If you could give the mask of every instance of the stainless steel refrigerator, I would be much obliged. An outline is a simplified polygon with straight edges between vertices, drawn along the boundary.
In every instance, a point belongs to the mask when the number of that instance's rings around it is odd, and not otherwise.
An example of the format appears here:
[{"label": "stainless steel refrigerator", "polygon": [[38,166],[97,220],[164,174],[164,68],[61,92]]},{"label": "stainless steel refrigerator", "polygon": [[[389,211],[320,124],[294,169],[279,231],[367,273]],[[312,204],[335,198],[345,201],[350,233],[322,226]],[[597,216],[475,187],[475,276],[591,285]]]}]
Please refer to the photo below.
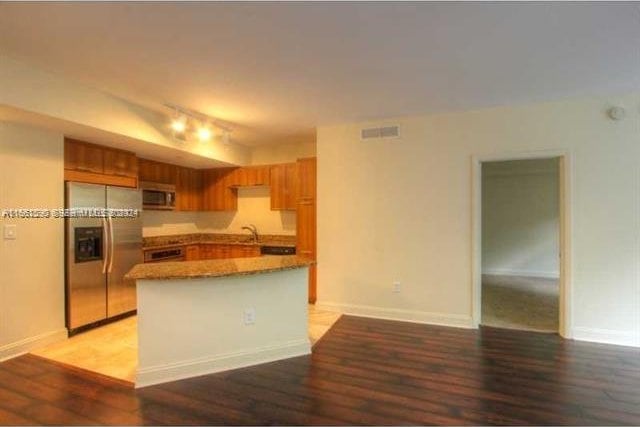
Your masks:
[{"label": "stainless steel refrigerator", "polygon": [[[111,319],[121,317],[136,310],[136,290],[134,281],[124,279],[124,275],[135,265],[143,262],[142,241],[142,225],[140,217],[131,218],[108,217],[104,218],[73,217],[65,219],[66,233],[66,311],[67,327],[72,334]],[[142,210],[142,196],[140,190],[110,186],[67,182],[65,196],[66,208],[131,209]]]}]

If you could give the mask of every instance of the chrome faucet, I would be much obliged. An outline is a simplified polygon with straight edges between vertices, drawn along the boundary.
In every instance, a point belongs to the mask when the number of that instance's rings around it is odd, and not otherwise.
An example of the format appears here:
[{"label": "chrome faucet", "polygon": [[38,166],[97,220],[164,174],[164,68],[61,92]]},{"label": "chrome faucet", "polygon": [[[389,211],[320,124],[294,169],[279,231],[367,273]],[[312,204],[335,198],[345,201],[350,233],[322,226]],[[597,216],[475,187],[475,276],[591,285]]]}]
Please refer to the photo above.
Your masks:
[{"label": "chrome faucet", "polygon": [[258,243],[259,237],[256,226],[252,224],[247,225],[249,226],[244,226],[242,227],[243,231],[244,229],[248,230],[252,233],[253,239],[255,243]]}]

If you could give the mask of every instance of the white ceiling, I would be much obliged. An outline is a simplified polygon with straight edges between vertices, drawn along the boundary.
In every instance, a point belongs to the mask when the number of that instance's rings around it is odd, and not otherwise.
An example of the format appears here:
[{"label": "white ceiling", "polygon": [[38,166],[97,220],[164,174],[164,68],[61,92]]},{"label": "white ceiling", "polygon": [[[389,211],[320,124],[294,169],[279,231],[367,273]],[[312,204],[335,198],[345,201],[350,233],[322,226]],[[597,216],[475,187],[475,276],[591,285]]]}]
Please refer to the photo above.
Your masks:
[{"label": "white ceiling", "polygon": [[17,59],[84,82],[150,108],[159,109],[168,101],[233,123],[235,141],[246,145],[313,140],[316,125],[425,113],[462,110],[640,88],[640,5],[632,3],[319,3],[0,3],[0,51]]}]

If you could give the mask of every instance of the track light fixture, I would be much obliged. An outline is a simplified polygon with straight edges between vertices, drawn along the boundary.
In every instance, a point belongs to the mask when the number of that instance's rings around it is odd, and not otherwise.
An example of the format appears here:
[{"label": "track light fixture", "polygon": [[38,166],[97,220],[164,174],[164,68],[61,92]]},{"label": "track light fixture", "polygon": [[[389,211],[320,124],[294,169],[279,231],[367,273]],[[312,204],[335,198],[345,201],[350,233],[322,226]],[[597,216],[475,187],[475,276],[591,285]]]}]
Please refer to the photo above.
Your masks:
[{"label": "track light fixture", "polygon": [[165,106],[173,110],[172,118],[169,125],[175,138],[180,140],[187,141],[194,137],[201,142],[206,142],[211,140],[218,134],[223,144],[228,145],[230,142],[229,137],[232,130],[220,124],[218,120],[201,113],[183,108],[172,104],[165,104]]}]

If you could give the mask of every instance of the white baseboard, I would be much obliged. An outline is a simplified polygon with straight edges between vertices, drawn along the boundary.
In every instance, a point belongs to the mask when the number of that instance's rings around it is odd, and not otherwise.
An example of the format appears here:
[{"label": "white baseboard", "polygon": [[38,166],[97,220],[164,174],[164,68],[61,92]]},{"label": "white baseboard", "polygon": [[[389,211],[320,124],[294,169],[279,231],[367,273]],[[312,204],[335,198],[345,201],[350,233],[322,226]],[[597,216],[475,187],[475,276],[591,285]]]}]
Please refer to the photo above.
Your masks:
[{"label": "white baseboard", "polygon": [[576,340],[625,346],[640,347],[640,334],[633,331],[624,331],[592,328],[578,327],[574,327],[572,331],[572,338]]},{"label": "white baseboard", "polygon": [[52,331],[11,343],[0,347],[0,362],[6,360],[25,354],[32,350],[57,342],[64,340],[68,338],[68,333],[67,329],[61,329],[59,330]]},{"label": "white baseboard", "polygon": [[[337,312],[344,314],[357,316],[435,325],[466,328],[474,328],[471,316],[445,314],[399,309],[393,309],[378,307],[318,301],[315,305],[318,309]],[[577,327],[571,329],[570,339],[576,340],[625,346],[640,347],[640,334],[630,331],[623,331]]]},{"label": "white baseboard", "polygon": [[399,321],[464,328],[473,328],[472,316],[429,312],[412,310],[388,308],[372,306],[358,305],[330,302],[318,301],[315,306],[322,310],[333,311],[349,315]]},{"label": "white baseboard", "polygon": [[482,271],[482,275],[511,276],[532,277],[538,278],[559,279],[559,273],[555,272],[528,270],[497,269],[488,269]]},{"label": "white baseboard", "polygon": [[188,378],[270,362],[288,358],[306,355],[312,353],[309,339],[303,339],[266,347],[257,348],[252,350],[219,355],[210,357],[187,360],[180,362],[138,369],[135,386],[137,388]]}]

